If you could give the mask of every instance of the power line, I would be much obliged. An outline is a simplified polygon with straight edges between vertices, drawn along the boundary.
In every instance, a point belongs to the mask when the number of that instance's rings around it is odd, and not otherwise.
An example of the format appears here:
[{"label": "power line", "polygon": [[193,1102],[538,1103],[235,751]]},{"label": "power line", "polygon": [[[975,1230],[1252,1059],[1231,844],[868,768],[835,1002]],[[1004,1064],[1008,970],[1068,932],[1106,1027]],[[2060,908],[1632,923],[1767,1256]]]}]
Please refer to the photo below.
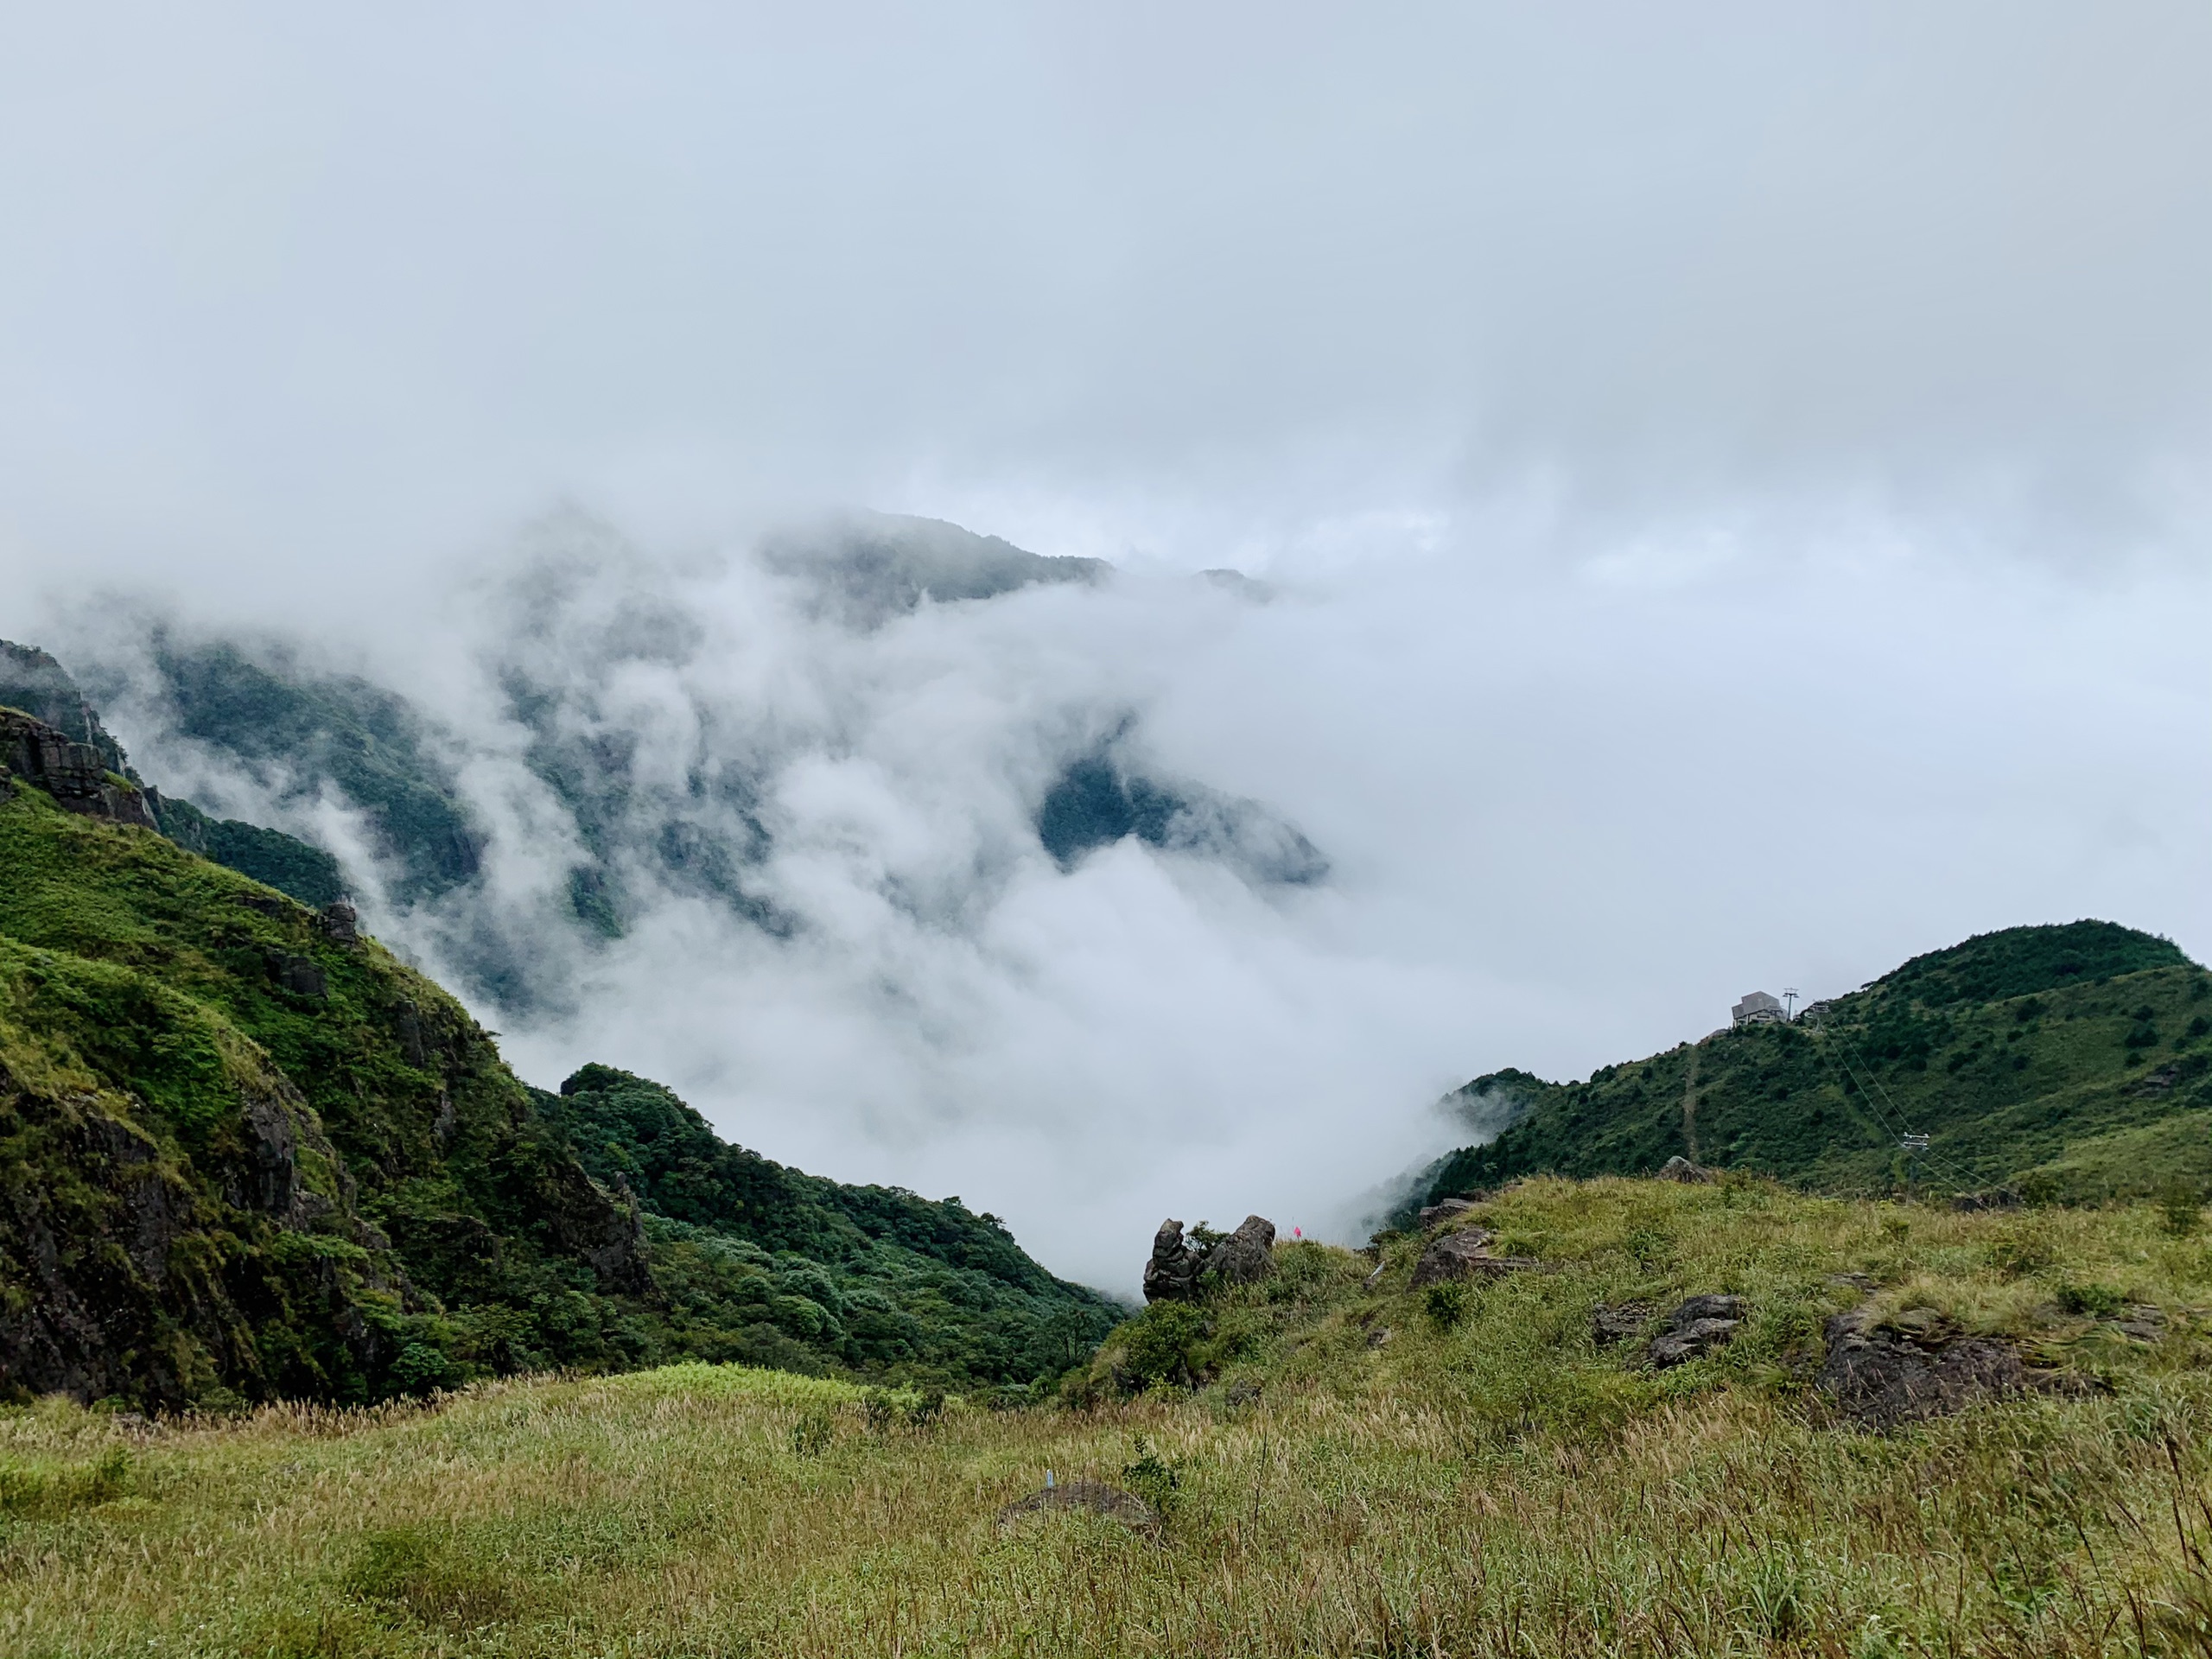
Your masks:
[{"label": "power line", "polygon": [[[1837,1056],[1824,1039],[1816,1045],[1821,1053],[1841,1071],[1847,1084],[1857,1084],[1861,1103],[1885,1137],[1921,1160],[1922,1166],[1962,1192],[1984,1184],[1947,1157],[1931,1155],[1929,1135],[1912,1130],[1910,1119],[1897,1105],[1863,1055],[1840,1028],[1832,1030],[1824,1019],[1815,1021],[1813,1030],[1823,1039],[1833,1035],[1848,1053]],[[1843,1090],[1847,1104],[1850,1103],[1850,1089]]]},{"label": "power line", "polygon": [[[1910,1130],[1909,1122],[1861,1054],[1859,1059],[1861,1067],[1902,1125],[1907,1125],[1901,1138],[1909,1149],[1926,1152],[1926,1136],[1915,1135]],[[1948,1173],[1955,1185],[1964,1188],[1978,1184],[1973,1176],[1946,1158],[1930,1158],[1927,1161],[1941,1173]],[[1836,1034],[1856,1056],[1859,1052],[1847,1036],[1840,1032]],[[1913,1148],[1909,1144],[1915,1141],[1923,1141],[1921,1147]]]}]

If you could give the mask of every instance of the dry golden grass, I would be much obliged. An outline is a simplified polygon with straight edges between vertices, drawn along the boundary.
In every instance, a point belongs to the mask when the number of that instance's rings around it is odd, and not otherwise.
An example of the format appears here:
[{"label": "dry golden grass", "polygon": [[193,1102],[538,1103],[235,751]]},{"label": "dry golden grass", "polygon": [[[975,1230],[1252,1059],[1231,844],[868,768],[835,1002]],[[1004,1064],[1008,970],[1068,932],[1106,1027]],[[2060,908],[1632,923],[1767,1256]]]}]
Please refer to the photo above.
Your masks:
[{"label": "dry golden grass", "polygon": [[[1217,1307],[1211,1333],[1223,1384],[1082,1409],[950,1410],[931,1424],[869,1423],[858,1392],[841,1384],[728,1368],[687,1367],[612,1379],[504,1382],[427,1406],[350,1414],[276,1408],[241,1421],[137,1429],[55,1402],[0,1416],[0,1649],[9,1656],[196,1655],[1562,1655],[2212,1654],[2203,1567],[2212,1382],[2196,1308],[2212,1302],[2212,1258],[2202,1236],[2167,1237],[2152,1210],[1979,1216],[1802,1199],[1765,1187],[1531,1183],[1484,1214],[1552,1268],[1484,1290],[1447,1329],[1403,1285],[1411,1243],[1394,1247],[1382,1286],[1362,1291],[1369,1262],[1317,1245],[1286,1250],[1279,1279]],[[1821,1316],[1856,1299],[1840,1273],[1867,1274],[1880,1307],[1938,1306],[1969,1327],[2025,1336],[2097,1383],[2093,1392],[2017,1397],[1885,1437],[1834,1424],[1802,1379]],[[1756,1317],[1726,1355],[1655,1377],[1589,1344],[1592,1302],[1713,1288],[1750,1295]],[[1078,1514],[1001,1533],[997,1510],[1056,1475],[1120,1480],[1141,1436],[1179,1479],[1159,1541]],[[2166,1309],[2167,1335],[2145,1344],[2094,1316],[2111,1296]],[[1257,1381],[1257,1402],[1232,1406],[1226,1382]]]}]

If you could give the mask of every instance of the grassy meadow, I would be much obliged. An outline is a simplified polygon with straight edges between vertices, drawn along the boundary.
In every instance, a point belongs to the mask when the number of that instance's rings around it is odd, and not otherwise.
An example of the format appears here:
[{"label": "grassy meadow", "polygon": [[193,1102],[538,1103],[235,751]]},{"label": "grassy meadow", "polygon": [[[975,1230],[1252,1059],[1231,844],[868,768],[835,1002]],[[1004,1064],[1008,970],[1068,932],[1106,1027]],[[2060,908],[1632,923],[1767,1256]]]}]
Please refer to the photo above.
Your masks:
[{"label": "grassy meadow", "polygon": [[[1376,1260],[1313,1243],[1283,1246],[1275,1277],[1190,1311],[1157,1309],[1128,1324],[1050,1400],[1003,1410],[742,1367],[688,1364],[612,1377],[496,1380],[416,1404],[146,1422],[53,1401],[0,1412],[0,1654],[48,1656],[1700,1655],[2212,1655],[2212,1240],[2177,1206],[1983,1212],[1807,1198],[1760,1182],[1698,1186],[1611,1179],[1524,1183],[1476,1214],[1541,1268],[1439,1294],[1405,1288],[1420,1239],[1391,1239]],[[1843,1422],[1811,1385],[1826,1316],[1856,1305],[2015,1340],[2067,1386],[1985,1402],[1960,1414],[1877,1434]],[[1663,1373],[1592,1341],[1593,1306],[1712,1291],[1744,1294],[1753,1312],[1732,1346]],[[1039,1487],[1046,1470],[1134,1489],[1165,1514],[1156,1533],[1077,1513],[1001,1528],[1000,1509]],[[1184,1370],[1204,1386],[1144,1382]]]}]

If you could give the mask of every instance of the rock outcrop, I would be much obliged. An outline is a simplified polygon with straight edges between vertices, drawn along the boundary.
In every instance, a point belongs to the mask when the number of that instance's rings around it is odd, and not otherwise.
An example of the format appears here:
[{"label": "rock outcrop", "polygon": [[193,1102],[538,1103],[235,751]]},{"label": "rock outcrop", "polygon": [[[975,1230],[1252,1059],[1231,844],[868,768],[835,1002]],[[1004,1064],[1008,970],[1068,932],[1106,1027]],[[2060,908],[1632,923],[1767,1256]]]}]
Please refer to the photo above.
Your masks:
[{"label": "rock outcrop", "polygon": [[1923,1308],[1882,1320],[1862,1310],[1833,1316],[1824,1325],[1826,1356],[1815,1382],[1842,1414],[1870,1427],[1881,1428],[1955,1412],[1985,1395],[2048,1385],[2026,1366],[2015,1347],[1995,1338],[1963,1335],[1952,1321]]},{"label": "rock outcrop", "polygon": [[1466,1213],[1477,1207],[1472,1200],[1465,1197],[1446,1198],[1434,1205],[1425,1207],[1419,1211],[1417,1220],[1419,1227],[1424,1230]]},{"label": "rock outcrop", "polygon": [[1668,1369],[1709,1353],[1732,1341],[1749,1312],[1747,1301],[1742,1296],[1709,1294],[1691,1297],[1680,1305],[1669,1317],[1668,1330],[1652,1340],[1646,1351],[1646,1360],[1654,1369]]},{"label": "rock outcrop", "polygon": [[1599,1304],[1592,1312],[1592,1332],[1594,1344],[1601,1348],[1631,1340],[1639,1336],[1651,1319],[1651,1311],[1644,1303],[1630,1301],[1617,1305]]},{"label": "rock outcrop", "polygon": [[43,791],[67,810],[159,831],[142,791],[132,782],[110,770],[99,747],[74,741],[54,727],[10,709],[0,709],[0,785],[19,779]]},{"label": "rock outcrop", "polygon": [[1408,1287],[1416,1290],[1434,1284],[1469,1278],[1495,1276],[1536,1266],[1533,1258],[1494,1255],[1491,1249],[1496,1236],[1487,1229],[1474,1226],[1445,1235],[1429,1245],[1418,1262]]},{"label": "rock outcrop", "polygon": [[1657,1173],[1657,1178],[1688,1184],[1709,1184],[1718,1179],[1717,1173],[1709,1168],[1698,1165],[1678,1154],[1668,1160]]},{"label": "rock outcrop", "polygon": [[1271,1222],[1256,1215],[1249,1215],[1227,1239],[1216,1245],[1206,1255],[1203,1270],[1217,1275],[1224,1284],[1250,1284],[1268,1277],[1275,1270],[1273,1250],[1276,1230]]},{"label": "rock outcrop", "polygon": [[1202,1255],[1185,1237],[1183,1222],[1171,1218],[1164,1221],[1156,1232],[1153,1248],[1142,1276],[1142,1288],[1147,1302],[1194,1300]]},{"label": "rock outcrop", "polygon": [[1207,1245],[1185,1237],[1183,1223],[1171,1218],[1161,1223],[1143,1274],[1142,1287],[1147,1301],[1197,1300],[1207,1281],[1232,1285],[1254,1283],[1267,1277],[1276,1269],[1272,1252],[1276,1231],[1272,1222],[1252,1214],[1232,1233]]}]

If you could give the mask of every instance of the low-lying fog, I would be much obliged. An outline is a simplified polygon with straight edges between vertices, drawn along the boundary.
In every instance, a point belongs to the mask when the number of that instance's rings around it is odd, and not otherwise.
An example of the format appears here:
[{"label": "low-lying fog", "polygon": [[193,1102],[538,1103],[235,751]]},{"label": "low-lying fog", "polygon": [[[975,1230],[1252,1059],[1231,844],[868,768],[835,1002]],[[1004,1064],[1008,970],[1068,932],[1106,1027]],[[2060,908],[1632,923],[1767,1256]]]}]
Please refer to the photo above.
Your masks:
[{"label": "low-lying fog", "polygon": [[[2197,5],[1914,7],[1281,8],[692,7],[50,9],[11,24],[0,86],[0,627],[97,679],[135,762],[157,784],[317,837],[346,855],[372,925],[467,994],[533,1082],[599,1058],[669,1081],[733,1137],[811,1170],[965,1197],[1065,1274],[1127,1288],[1162,1215],[1350,1233],[1378,1188],[1450,1141],[1430,1103],[1474,1073],[1510,1065],[1567,1076],[1705,1033],[1745,989],[1837,991],[1979,929],[2101,915],[2212,951],[2206,454],[2212,422],[2212,19]],[[346,805],[179,736],[147,668],[155,623],[369,677],[414,702],[485,840],[480,874],[434,900],[397,886]],[[918,513],[1115,572],[907,608],[823,575],[824,512]],[[1054,789],[1105,765],[1156,832],[1085,849],[1052,830]],[[620,890],[620,938],[578,924],[575,870]],[[605,783],[587,822],[548,785],[549,755]]]},{"label": "low-lying fog", "polygon": [[[1473,1073],[1512,1064],[1560,1076],[1704,1034],[1745,989],[1843,990],[1914,954],[1989,927],[2094,914],[2171,932],[2201,955],[2212,795],[2201,755],[2202,590],[2175,579],[2167,605],[2050,575],[1990,588],[1942,561],[1878,544],[1802,560],[1707,548],[1626,550],[1562,569],[1475,576],[1465,548],[1402,544],[1344,569],[1279,572],[1267,589],[1155,571],[1027,588],[855,624],[813,582],[741,555],[672,564],[625,548],[573,513],[541,525],[503,566],[438,595],[413,622],[294,635],[308,654],[402,690],[450,731],[449,762],[488,843],[480,881],[410,909],[387,895],[359,821],[334,798],[289,801],[165,727],[158,698],[116,695],[110,715],[146,772],[225,810],[287,825],[347,853],[372,925],[460,987],[491,938],[522,968],[525,1006],[474,999],[524,1074],[547,1086],[590,1058],[669,1081],[733,1137],[809,1169],[966,1197],[1068,1274],[1124,1286],[1160,1214],[1234,1222],[1250,1208],[1321,1233],[1348,1234],[1379,1185],[1449,1143],[1428,1103]],[[1056,861],[1039,839],[1039,808],[1058,778],[1104,742],[1117,765],[1304,835],[1325,861],[1289,879],[1222,841],[1122,840]],[[597,832],[625,893],[626,933],[608,942],[575,920],[569,874],[589,857],[574,817],[529,765],[512,692],[520,675],[579,756],[618,754],[626,802]],[[734,849],[737,895],[704,890],[655,855],[669,815]],[[54,645],[112,676],[133,663],[118,611],[69,611]]]}]

